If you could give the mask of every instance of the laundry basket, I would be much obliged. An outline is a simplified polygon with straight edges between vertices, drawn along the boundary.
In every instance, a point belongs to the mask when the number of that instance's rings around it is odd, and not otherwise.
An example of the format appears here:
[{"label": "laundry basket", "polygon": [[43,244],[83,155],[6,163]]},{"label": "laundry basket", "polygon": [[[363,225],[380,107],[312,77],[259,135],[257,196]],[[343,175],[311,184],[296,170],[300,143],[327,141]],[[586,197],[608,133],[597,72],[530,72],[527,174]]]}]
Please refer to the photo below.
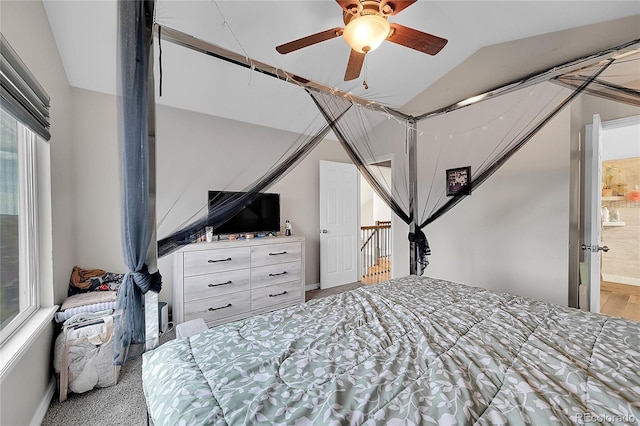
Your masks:
[{"label": "laundry basket", "polygon": [[58,377],[60,402],[66,401],[68,392],[81,393],[86,392],[94,388],[111,386],[117,383],[120,367],[113,364],[114,346],[114,317],[111,310],[95,314],[79,314],[66,321],[61,332],[56,339],[54,350],[54,368]]}]

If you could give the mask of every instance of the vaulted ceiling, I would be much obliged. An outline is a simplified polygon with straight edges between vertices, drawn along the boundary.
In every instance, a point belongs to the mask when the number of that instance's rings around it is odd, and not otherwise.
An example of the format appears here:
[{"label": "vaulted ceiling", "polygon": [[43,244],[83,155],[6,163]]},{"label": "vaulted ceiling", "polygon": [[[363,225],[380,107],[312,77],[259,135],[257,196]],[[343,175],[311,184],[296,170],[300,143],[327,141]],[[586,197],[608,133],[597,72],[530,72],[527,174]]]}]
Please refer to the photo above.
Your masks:
[{"label": "vaulted ceiling", "polygon": [[[343,25],[341,8],[334,0],[312,1],[184,1],[156,0],[156,20],[160,25],[173,28],[246,56],[331,87],[416,115],[441,107],[581,56],[640,38],[640,1],[419,1],[388,20],[448,39],[448,43],[439,54],[431,56],[388,42],[367,55],[361,78],[348,82],[342,81],[350,49],[342,39],[336,38],[284,55],[277,54],[275,46],[307,35]],[[277,117],[278,105],[274,104],[268,113],[251,110],[242,92],[260,90],[255,87],[258,80],[251,71],[227,64],[221,69],[218,60],[163,42],[163,96],[158,98],[159,103],[208,114],[282,128],[287,128]],[[116,0],[80,1],[45,0],[44,5],[71,86],[107,93],[116,93],[116,74],[117,4]],[[268,90],[262,95],[277,103],[277,96]]]}]

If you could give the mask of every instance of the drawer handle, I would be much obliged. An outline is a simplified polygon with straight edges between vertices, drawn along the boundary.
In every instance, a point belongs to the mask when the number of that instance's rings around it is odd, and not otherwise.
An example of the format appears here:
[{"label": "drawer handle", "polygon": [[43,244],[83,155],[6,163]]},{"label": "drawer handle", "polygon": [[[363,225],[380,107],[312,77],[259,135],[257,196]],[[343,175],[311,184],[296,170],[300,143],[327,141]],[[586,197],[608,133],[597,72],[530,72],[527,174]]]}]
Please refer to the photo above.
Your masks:
[{"label": "drawer handle", "polygon": [[271,273],[270,272],[269,277],[271,277],[287,274],[287,271],[283,271],[285,272],[277,273]]},{"label": "drawer handle", "polygon": [[282,251],[284,252],[272,253],[267,254],[270,256],[280,255],[287,254],[287,251]]},{"label": "drawer handle", "polygon": [[213,311],[222,309],[227,308],[232,306],[232,304],[230,303],[225,306],[214,308],[208,308],[209,311]]},{"label": "drawer handle", "polygon": [[208,287],[213,287],[225,285],[230,284],[232,284],[232,282],[230,279],[229,281],[222,283],[212,284],[208,284]]},{"label": "drawer handle", "polygon": [[276,294],[269,294],[269,297],[275,297],[287,294],[287,291],[284,291],[284,292]]},{"label": "drawer handle", "polygon": [[232,259],[230,256],[229,258],[216,260],[209,259],[208,262],[209,263],[223,262],[227,261],[231,261]]}]

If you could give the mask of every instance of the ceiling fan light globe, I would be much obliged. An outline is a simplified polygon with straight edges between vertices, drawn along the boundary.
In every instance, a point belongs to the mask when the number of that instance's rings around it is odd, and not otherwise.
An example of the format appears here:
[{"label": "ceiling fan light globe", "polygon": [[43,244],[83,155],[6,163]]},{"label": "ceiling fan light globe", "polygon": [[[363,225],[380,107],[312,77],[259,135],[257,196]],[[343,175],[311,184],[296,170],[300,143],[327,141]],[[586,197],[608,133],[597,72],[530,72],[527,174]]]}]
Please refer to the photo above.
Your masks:
[{"label": "ceiling fan light globe", "polygon": [[354,50],[361,53],[367,53],[376,49],[388,36],[390,29],[390,24],[384,17],[377,15],[364,15],[353,19],[347,24],[344,30],[343,36],[345,40],[351,47]]}]

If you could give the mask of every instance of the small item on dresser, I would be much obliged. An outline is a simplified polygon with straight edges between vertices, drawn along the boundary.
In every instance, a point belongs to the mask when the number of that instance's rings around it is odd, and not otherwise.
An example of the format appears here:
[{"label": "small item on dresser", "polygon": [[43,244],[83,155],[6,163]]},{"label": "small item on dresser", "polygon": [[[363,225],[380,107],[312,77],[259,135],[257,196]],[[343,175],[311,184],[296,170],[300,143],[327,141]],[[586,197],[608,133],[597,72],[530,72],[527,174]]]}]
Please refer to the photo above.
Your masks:
[{"label": "small item on dresser", "polygon": [[286,220],[285,223],[285,236],[291,236],[292,234],[292,229],[291,224],[289,220]]},{"label": "small item on dresser", "polygon": [[214,237],[213,231],[213,227],[209,226],[208,225],[205,229],[206,235],[206,241],[208,242],[212,242]]},{"label": "small item on dresser", "polygon": [[228,237],[229,240],[236,240],[237,238],[238,237],[234,234],[230,234]]}]

